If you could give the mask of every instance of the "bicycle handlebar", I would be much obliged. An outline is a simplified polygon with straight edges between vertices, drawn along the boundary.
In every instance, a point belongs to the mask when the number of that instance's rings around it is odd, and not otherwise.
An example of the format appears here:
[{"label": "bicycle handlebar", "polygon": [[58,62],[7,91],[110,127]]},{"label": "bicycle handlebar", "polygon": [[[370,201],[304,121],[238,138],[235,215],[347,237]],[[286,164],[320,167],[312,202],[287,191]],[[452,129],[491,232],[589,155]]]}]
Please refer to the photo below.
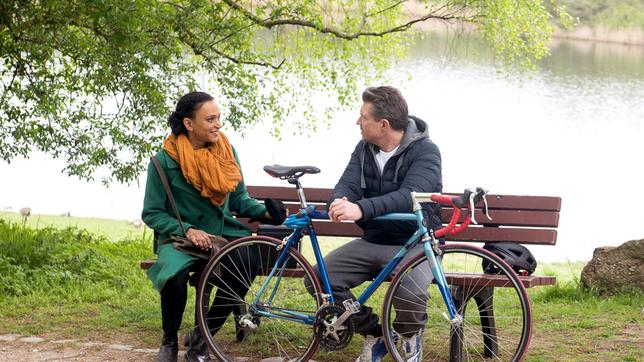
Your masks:
[{"label": "bicycle handlebar", "polygon": [[[444,227],[434,231],[434,237],[442,237],[446,235],[453,235],[462,232],[469,226],[471,222],[477,223],[474,217],[475,205],[482,200],[484,201],[483,213],[491,220],[488,211],[487,201],[485,197],[487,191],[480,187],[477,187],[475,192],[466,188],[462,195],[455,196],[445,195],[437,193],[426,193],[412,192],[411,195],[415,208],[420,207],[419,203],[424,202],[432,202],[451,206],[453,209],[453,214],[448,224]],[[461,209],[464,207],[470,211],[465,219],[461,224],[457,225],[459,219],[461,215]]]}]

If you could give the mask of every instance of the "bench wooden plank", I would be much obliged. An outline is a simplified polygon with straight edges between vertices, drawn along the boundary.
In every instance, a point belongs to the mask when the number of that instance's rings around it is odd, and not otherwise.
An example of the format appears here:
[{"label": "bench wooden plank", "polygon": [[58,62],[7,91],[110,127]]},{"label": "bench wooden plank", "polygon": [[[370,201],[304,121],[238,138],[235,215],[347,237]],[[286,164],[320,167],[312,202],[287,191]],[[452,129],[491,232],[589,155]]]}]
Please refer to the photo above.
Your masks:
[{"label": "bench wooden plank", "polygon": [[[446,278],[451,285],[459,285],[471,287],[506,287],[510,286],[508,279],[501,275],[485,274],[446,273]],[[518,276],[526,288],[530,288],[535,286],[548,285],[553,285],[557,282],[555,277],[541,276]]]},{"label": "bench wooden plank", "polygon": [[[557,227],[559,222],[559,212],[552,211],[532,210],[518,210],[496,209],[490,209],[490,215],[493,219],[489,220],[480,210],[476,210],[475,214],[475,218],[480,225],[487,225],[494,226],[498,225],[511,226],[546,227]],[[453,208],[442,208],[442,219],[443,223],[449,222],[453,213]],[[289,204],[285,203],[286,208],[289,210],[289,214],[297,213],[300,209],[300,205],[293,203]],[[319,210],[326,210],[326,206],[311,202],[310,204],[318,205]],[[463,221],[467,215],[464,212],[459,221]]]},{"label": "bench wooden plank", "polygon": [[[449,284],[473,287],[509,287],[510,283],[507,278],[501,275],[474,273],[446,273],[446,278]],[[556,278],[548,276],[518,276],[526,288],[536,287],[534,286],[552,285],[556,284]],[[290,277],[304,277],[304,271],[301,269],[286,269],[284,275]],[[268,275],[271,269],[260,269],[262,275]],[[392,278],[387,278],[385,281],[390,282]]]},{"label": "bench wooden plank", "polygon": [[[291,186],[287,187],[269,186],[257,186],[247,185],[247,192],[253,197],[259,199],[272,198],[284,201],[299,201],[295,187]],[[305,188],[305,193],[308,201],[326,202],[331,193],[331,189],[319,188]]]},{"label": "bench wooden plank", "polygon": [[[453,285],[458,285],[472,287],[509,287],[510,285],[508,279],[501,275],[474,273],[446,273],[447,282]],[[556,284],[556,278],[548,276],[518,276],[526,288],[545,285],[552,285]],[[290,277],[304,277],[304,271],[301,269],[286,269],[284,275]],[[262,275],[268,275],[271,269],[260,269]],[[387,282],[391,281],[391,278],[387,278]]]},{"label": "bench wooden plank", "polygon": [[[446,277],[449,283],[457,285],[472,286],[483,286],[504,287],[508,285],[507,279],[500,275],[480,274],[464,274],[448,273]],[[526,288],[531,288],[537,286],[553,285],[556,284],[556,278],[551,276],[518,276]],[[293,269],[287,269],[284,275],[288,277],[303,277],[304,273],[303,270]],[[154,259],[141,261],[140,265],[142,269],[148,269],[157,261]],[[264,273],[261,273],[265,275],[271,270],[263,269]]]},{"label": "bench wooden plank", "polygon": [[489,208],[508,209],[534,210],[553,211],[560,211],[561,207],[561,197],[541,196],[509,195],[498,195],[491,194],[487,198]]},{"label": "bench wooden plank", "polygon": [[[552,211],[560,211],[561,207],[561,197],[543,196],[505,195],[490,194],[488,197],[488,204],[491,209],[508,209]],[[283,201],[298,201],[297,194],[294,187],[262,186],[247,186],[248,192],[254,197],[260,199],[270,198],[279,199]],[[332,190],[321,188],[306,188],[305,192],[308,202],[321,203],[326,203]]]},{"label": "bench wooden plank", "polygon": [[146,270],[150,268],[155,264],[157,260],[155,259],[147,259],[140,262],[140,268]]},{"label": "bench wooden plank", "polygon": [[[488,242],[511,241],[525,244],[548,245],[556,245],[557,231],[552,229],[505,228],[495,227],[483,227],[471,226],[460,234],[447,237],[447,240],[479,242]],[[351,222],[333,223],[329,221],[320,220],[313,223],[318,236],[358,237],[362,236],[362,230],[355,223]],[[258,223],[248,223],[248,218],[238,218],[237,220],[248,226],[253,232],[257,231]]]},{"label": "bench wooden plank", "polygon": [[501,242],[505,241],[523,244],[542,245],[556,245],[557,231],[550,229],[534,229],[512,228],[480,227],[473,226],[458,234],[446,237],[447,240],[461,241],[465,242],[469,241],[474,242]]},{"label": "bench wooden plank", "polygon": [[[557,227],[559,222],[559,213],[551,211],[521,210],[489,209],[489,215],[493,218],[490,221],[481,211],[477,209],[474,216],[479,225],[494,226],[500,225],[507,226],[538,227]],[[453,209],[442,208],[442,219],[443,223],[447,223],[451,218],[453,214]],[[462,213],[459,222],[463,221],[468,214]]]}]

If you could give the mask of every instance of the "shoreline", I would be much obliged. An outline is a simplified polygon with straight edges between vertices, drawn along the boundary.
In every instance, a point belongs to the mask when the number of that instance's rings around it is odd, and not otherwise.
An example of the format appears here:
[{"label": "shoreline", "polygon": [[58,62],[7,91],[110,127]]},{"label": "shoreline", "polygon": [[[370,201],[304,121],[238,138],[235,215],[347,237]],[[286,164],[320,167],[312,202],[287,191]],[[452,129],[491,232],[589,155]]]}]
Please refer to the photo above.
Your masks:
[{"label": "shoreline", "polygon": [[552,36],[553,39],[561,39],[582,41],[608,43],[625,45],[630,46],[644,46],[644,30],[640,29],[613,29],[602,27],[579,26],[571,30],[567,30],[556,28]]},{"label": "shoreline", "polygon": [[[617,44],[628,46],[644,46],[644,29],[627,28],[621,29],[617,29],[601,26],[578,25],[572,29],[568,30],[555,25],[552,36],[552,40],[569,40],[593,42],[602,43]],[[468,24],[455,23],[447,23],[435,20],[430,20],[420,23],[414,24],[412,28],[419,33],[427,32],[470,33],[472,30],[472,25]]]}]

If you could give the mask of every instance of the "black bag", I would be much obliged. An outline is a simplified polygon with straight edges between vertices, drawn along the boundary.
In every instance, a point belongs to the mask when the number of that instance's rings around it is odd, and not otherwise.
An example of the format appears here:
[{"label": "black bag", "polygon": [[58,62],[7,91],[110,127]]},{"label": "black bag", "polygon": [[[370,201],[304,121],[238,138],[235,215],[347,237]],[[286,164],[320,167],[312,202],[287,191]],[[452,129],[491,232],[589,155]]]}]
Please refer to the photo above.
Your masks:
[{"label": "black bag", "polygon": [[[170,239],[175,249],[193,256],[208,260],[213,256],[224,246],[229,242],[226,239],[220,236],[210,235],[211,248],[205,250],[197,246],[185,236],[171,236]],[[156,157],[152,155],[151,159],[158,173],[177,219],[184,235],[188,235],[185,230],[179,213],[165,174]],[[169,242],[168,240],[160,242]]]},{"label": "black bag", "polygon": [[210,235],[211,247],[210,249],[205,250],[195,245],[192,241],[185,237],[179,236],[173,236],[170,238],[175,249],[190,255],[204,259],[208,260],[214,256],[220,249],[228,243],[228,241],[220,236]]}]

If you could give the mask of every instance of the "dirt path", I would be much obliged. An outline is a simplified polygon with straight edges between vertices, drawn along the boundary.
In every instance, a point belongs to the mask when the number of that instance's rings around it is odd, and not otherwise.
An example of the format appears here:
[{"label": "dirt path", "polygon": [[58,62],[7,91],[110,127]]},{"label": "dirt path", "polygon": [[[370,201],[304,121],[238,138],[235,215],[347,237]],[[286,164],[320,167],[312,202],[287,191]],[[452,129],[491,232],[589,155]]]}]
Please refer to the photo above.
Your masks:
[{"label": "dirt path", "polygon": [[88,342],[70,339],[64,340],[50,340],[39,337],[30,337],[13,334],[0,335],[0,361],[97,361],[154,361],[158,349],[139,348],[131,345],[96,342]]}]

